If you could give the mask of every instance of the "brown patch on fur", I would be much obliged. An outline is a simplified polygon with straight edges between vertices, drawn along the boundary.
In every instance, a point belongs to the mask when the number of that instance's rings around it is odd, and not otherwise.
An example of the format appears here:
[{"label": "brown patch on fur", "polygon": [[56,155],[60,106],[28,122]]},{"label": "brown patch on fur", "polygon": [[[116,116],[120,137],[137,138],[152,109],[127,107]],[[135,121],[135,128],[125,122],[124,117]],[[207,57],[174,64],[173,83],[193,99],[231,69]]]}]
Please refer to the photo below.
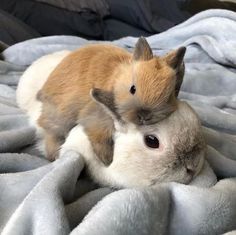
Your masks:
[{"label": "brown patch on fur", "polygon": [[[55,69],[51,74],[38,95],[38,99],[42,101],[43,105],[42,113],[38,121],[39,125],[48,132],[51,132],[60,139],[65,139],[70,129],[78,123],[84,125],[95,152],[100,159],[106,164],[111,162],[113,152],[112,135],[114,131],[113,123],[111,117],[101,109],[101,106],[91,99],[90,92],[91,88],[97,88],[109,92],[114,92],[115,109],[122,118],[139,125],[148,124],[159,121],[167,116],[176,109],[175,98],[175,85],[176,75],[173,69],[169,67],[163,58],[157,57],[147,61],[139,61],[133,62],[132,58],[132,54],[123,49],[110,45],[104,45],[100,44],[86,46],[68,55]],[[137,118],[142,108],[148,109],[152,114],[151,120],[142,122]],[[134,82],[138,91],[133,96],[129,91]],[[146,116],[141,118],[146,119]]]},{"label": "brown patch on fur", "polygon": [[117,120],[121,119],[120,118],[119,113],[117,113],[116,104],[115,106],[114,97],[114,93],[110,91],[106,91],[99,89],[96,88],[91,90],[91,95],[95,101],[101,105],[104,109],[106,111],[107,111],[110,116]]},{"label": "brown patch on fur", "polygon": [[46,131],[51,132],[56,136],[61,139],[65,138],[69,130],[75,125],[75,121],[77,118],[77,113],[75,112],[68,112],[67,115],[63,114],[59,111],[58,110],[56,106],[47,101],[44,101],[42,111],[40,116],[38,120],[38,124],[46,130]]},{"label": "brown patch on fur", "polygon": [[102,126],[93,125],[98,123],[95,123],[90,126],[86,128],[85,127],[86,134],[87,134],[90,141],[91,141],[92,147],[96,155],[104,164],[104,165],[108,165],[112,162],[113,156],[113,147],[114,145],[112,137],[112,133],[111,133],[113,129],[106,128],[102,128]]},{"label": "brown patch on fur", "polygon": [[113,145],[114,145],[112,137],[114,132],[114,126],[112,118],[104,112],[103,108],[99,106],[95,103],[93,102],[81,111],[78,118],[80,124],[84,126],[86,134],[87,134],[90,141],[93,149],[98,158],[106,165],[108,165],[112,162],[113,152]]},{"label": "brown patch on fur", "polygon": [[[175,72],[163,62],[160,59],[156,58],[153,60],[137,64],[136,67],[136,72],[137,80],[136,78],[137,90],[137,95],[140,101],[146,106],[154,107],[158,106],[163,103],[166,103],[170,97],[174,89],[175,85]],[[159,65],[157,68],[156,66],[158,60]]]}]

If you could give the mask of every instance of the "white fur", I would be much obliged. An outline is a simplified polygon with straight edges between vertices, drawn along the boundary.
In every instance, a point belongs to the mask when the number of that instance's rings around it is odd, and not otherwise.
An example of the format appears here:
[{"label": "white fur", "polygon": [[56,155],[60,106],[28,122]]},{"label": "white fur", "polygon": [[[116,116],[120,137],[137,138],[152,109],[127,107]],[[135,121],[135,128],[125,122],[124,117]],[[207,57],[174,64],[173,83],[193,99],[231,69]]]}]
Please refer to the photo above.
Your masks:
[{"label": "white fur", "polygon": [[[138,187],[162,182],[175,181],[183,183],[187,183],[192,179],[183,168],[174,170],[166,166],[171,163],[174,156],[175,147],[182,143],[178,141],[172,145],[172,134],[176,135],[175,131],[187,126],[191,131],[186,133],[194,132],[193,135],[196,134],[195,129],[200,127],[195,114],[189,107],[187,104],[181,102],[179,105],[179,111],[172,114],[170,118],[152,127],[145,127],[148,134],[150,131],[160,139],[160,148],[156,149],[149,148],[144,144],[143,131],[139,129],[133,124],[123,125],[122,127],[117,127],[114,137],[114,148],[113,161],[109,166],[105,166],[96,156],[92,149],[92,146],[82,126],[78,125],[71,130],[65,142],[61,148],[60,155],[61,155],[70,150],[76,151],[84,157],[88,170],[92,177],[96,181],[101,184],[122,187]],[[199,171],[203,164],[204,156],[202,152],[197,158],[196,162],[197,164],[196,170]],[[186,120],[182,119],[182,115],[179,113],[184,113],[189,119],[189,124],[186,124]],[[119,126],[118,122],[115,126]]]},{"label": "white fur", "polygon": [[[61,146],[60,155],[61,156],[62,156],[67,152],[72,150],[77,152],[83,156],[84,158],[90,174],[95,180],[96,181],[105,185],[117,186],[121,186],[121,187],[130,185],[129,178],[126,185],[125,183],[124,185],[122,174],[121,175],[117,172],[116,171],[115,167],[113,166],[117,164],[114,160],[112,163],[109,167],[105,167],[98,159],[93,151],[92,146],[88,137],[85,131],[84,130],[83,126],[79,125],[76,125],[70,132],[67,138],[65,143]],[[118,167],[117,170],[119,171]]]},{"label": "white fur", "polygon": [[38,92],[42,87],[47,80],[50,74],[55,68],[71,51],[61,51],[50,54],[42,57],[34,62],[24,73],[20,79],[16,93],[17,102],[20,108],[28,114],[31,125],[37,127],[37,131],[41,131],[36,122],[39,117],[41,112],[41,108],[42,104],[36,98]]},{"label": "white fur", "polygon": [[110,185],[117,185],[117,183],[112,179],[110,174],[108,168],[103,165],[97,158],[92,148],[91,142],[90,141],[87,135],[84,130],[83,126],[79,125],[76,125],[70,132],[65,142],[61,147],[60,154],[60,156],[62,156],[67,152],[72,150],[77,152],[83,156],[90,173],[96,181],[101,182],[107,183]]}]

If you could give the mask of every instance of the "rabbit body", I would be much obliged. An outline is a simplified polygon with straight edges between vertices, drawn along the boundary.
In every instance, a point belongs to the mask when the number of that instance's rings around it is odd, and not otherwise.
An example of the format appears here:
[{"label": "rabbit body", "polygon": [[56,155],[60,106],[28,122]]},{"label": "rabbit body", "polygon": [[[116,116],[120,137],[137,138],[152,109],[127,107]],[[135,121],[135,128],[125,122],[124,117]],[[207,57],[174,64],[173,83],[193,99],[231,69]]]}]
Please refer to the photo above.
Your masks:
[{"label": "rabbit body", "polygon": [[[141,45],[136,46],[136,51],[132,54],[121,48],[115,46],[103,44],[88,45],[77,50],[67,55],[55,68],[47,78],[37,95],[37,99],[42,102],[41,114],[37,121],[39,126],[43,129],[47,155],[49,159],[54,160],[58,155],[59,147],[63,144],[68,133],[78,122],[83,126],[91,142],[95,153],[102,162],[107,165],[111,163],[113,154],[113,139],[114,127],[112,118],[106,111],[110,112],[110,109],[118,117],[126,122],[130,122],[139,125],[148,125],[160,121],[172,113],[176,108],[176,91],[177,81],[176,77],[179,76],[181,81],[183,75],[182,62],[176,65],[175,59],[179,54],[175,52],[165,57],[153,57],[152,53],[146,44],[141,41]],[[135,94],[131,94],[131,87],[135,86]],[[91,96],[90,91],[96,87],[96,92]],[[104,113],[104,106],[109,107]],[[177,68],[172,65],[173,62]]]},{"label": "rabbit body", "polygon": [[[65,140],[68,133],[76,124],[80,123],[84,128],[92,144],[93,149],[97,156],[103,163],[107,165],[111,163],[113,154],[113,141],[114,125],[110,113],[114,115],[125,122],[130,122],[136,125],[149,125],[157,122],[165,118],[173,112],[176,108],[176,96],[182,81],[184,68],[182,61],[185,50],[177,50],[163,57],[159,57],[153,56],[150,48],[146,41],[140,38],[132,54],[121,48],[111,45],[101,44],[87,45],[73,52],[63,52],[43,58],[33,64],[24,74],[19,85],[18,92],[19,103],[23,108],[27,109],[27,105],[22,104],[20,96],[24,90],[27,94],[31,90],[31,96],[34,96],[31,102],[35,103],[36,110],[40,110],[40,115],[31,109],[28,113],[34,123],[43,136],[46,147],[46,154],[48,159],[53,160],[58,156],[58,151]],[[134,92],[130,90],[133,86],[135,88]],[[30,83],[33,88],[30,88]]]},{"label": "rabbit body", "polygon": [[[16,92],[16,98],[18,105],[21,109],[25,111],[29,118],[30,124],[36,128],[37,132],[37,136],[41,139],[43,138],[43,130],[38,124],[38,120],[41,114],[42,108],[42,102],[37,99],[37,95],[39,91],[43,86],[50,74],[61,61],[64,58],[71,52],[69,51],[65,50],[46,55],[35,61],[24,73],[20,78]],[[39,145],[40,148],[46,155],[45,148]]]},{"label": "rabbit body", "polygon": [[93,145],[94,150],[103,162],[108,162],[112,159],[113,149],[112,133],[114,131],[112,119],[105,113],[103,109],[92,100],[90,95],[90,91],[93,87],[100,88],[109,91],[113,90],[115,78],[121,75],[117,74],[118,68],[123,69],[130,58],[129,53],[124,50],[117,47],[102,45],[91,45],[80,49],[72,53],[63,60],[61,64],[52,72],[39,94],[39,98],[43,103],[43,107],[41,115],[38,121],[39,125],[45,129],[45,137],[48,141],[48,156],[53,159],[55,155],[55,148],[51,150],[51,146],[57,145],[57,149],[63,143],[66,136],[70,129],[78,122],[84,125],[86,130]]}]

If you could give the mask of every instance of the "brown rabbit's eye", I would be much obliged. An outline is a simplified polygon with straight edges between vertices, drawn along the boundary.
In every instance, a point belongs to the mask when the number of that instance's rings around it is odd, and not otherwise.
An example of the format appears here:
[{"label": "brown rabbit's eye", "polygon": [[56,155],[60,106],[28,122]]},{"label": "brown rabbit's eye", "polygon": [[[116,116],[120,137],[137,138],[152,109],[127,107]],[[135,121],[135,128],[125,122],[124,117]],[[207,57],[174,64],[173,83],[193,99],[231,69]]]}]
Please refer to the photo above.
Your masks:
[{"label": "brown rabbit's eye", "polygon": [[145,143],[148,147],[153,148],[159,148],[159,141],[157,137],[153,135],[146,135],[144,138]]},{"label": "brown rabbit's eye", "polygon": [[135,85],[132,85],[130,89],[130,93],[133,94],[135,94],[136,90],[136,89]]}]

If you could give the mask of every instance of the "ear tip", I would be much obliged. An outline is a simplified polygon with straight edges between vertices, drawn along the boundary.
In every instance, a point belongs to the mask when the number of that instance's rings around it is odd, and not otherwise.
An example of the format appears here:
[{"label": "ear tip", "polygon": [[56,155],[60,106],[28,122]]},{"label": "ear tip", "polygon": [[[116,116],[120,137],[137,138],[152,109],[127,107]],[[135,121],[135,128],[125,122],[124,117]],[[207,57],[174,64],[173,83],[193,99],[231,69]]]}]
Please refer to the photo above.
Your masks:
[{"label": "ear tip", "polygon": [[145,37],[144,36],[140,36],[138,40],[142,40],[147,41]]},{"label": "ear tip", "polygon": [[147,45],[148,43],[145,37],[141,36],[142,37],[139,37],[136,43],[136,46],[144,44]]},{"label": "ear tip", "polygon": [[183,46],[179,48],[178,51],[179,54],[184,55],[186,52],[187,48]]},{"label": "ear tip", "polygon": [[141,36],[137,41],[134,48],[133,57],[134,60],[149,60],[153,58],[153,54],[150,46],[145,37]]}]

